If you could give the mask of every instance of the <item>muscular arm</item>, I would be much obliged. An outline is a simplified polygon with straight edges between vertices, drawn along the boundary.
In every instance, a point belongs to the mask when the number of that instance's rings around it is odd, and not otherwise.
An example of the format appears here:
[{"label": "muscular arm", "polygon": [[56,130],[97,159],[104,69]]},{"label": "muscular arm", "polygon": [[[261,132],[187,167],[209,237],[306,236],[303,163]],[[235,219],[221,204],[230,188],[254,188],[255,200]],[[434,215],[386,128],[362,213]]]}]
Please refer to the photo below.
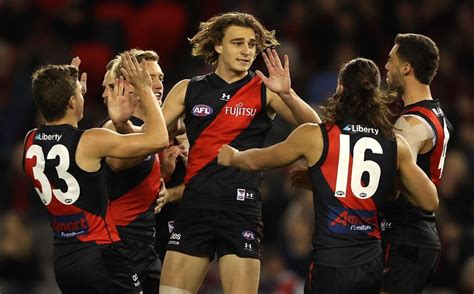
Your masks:
[{"label": "muscular arm", "polygon": [[401,136],[397,134],[397,153],[398,175],[398,179],[404,192],[404,194],[411,203],[416,206],[427,211],[433,211],[437,208],[439,203],[437,191],[435,186],[426,175],[416,164],[411,153],[410,147],[405,139]]},{"label": "muscular arm", "polygon": [[422,119],[412,115],[405,115],[398,118],[395,124],[395,132],[401,135],[408,143],[411,149],[415,162],[418,154],[427,152],[433,145],[433,138],[434,134],[432,129],[420,120]]},{"label": "muscular arm", "polygon": [[[111,157],[107,157],[106,160],[107,164],[115,171],[118,171],[127,169],[137,165],[142,162],[146,157],[147,155],[128,159],[123,159]],[[141,133],[143,128],[134,125],[129,121],[126,123],[114,123],[110,120],[105,123],[103,127],[110,130],[115,131],[120,134]]]},{"label": "muscular arm", "polygon": [[173,126],[184,112],[185,110],[185,105],[184,103],[186,91],[189,83],[189,79],[187,80],[183,80],[177,83],[171,90],[168,94],[165,100],[162,108],[163,114],[167,127],[169,128]]},{"label": "muscular arm", "polygon": [[294,130],[284,142],[266,148],[258,149],[251,149],[241,152],[225,144],[219,151],[218,163],[225,166],[232,166],[240,169],[256,171],[276,168],[286,166],[303,157],[305,158],[310,166],[314,165],[321,156],[322,148],[321,132],[319,126],[314,124],[304,124]]},{"label": "muscular arm", "polygon": [[304,101],[299,97],[292,88],[289,93],[284,93],[276,94],[267,89],[267,95],[269,106],[275,113],[283,117],[283,119],[294,126],[309,122],[312,123],[321,123],[321,120],[315,111]]}]

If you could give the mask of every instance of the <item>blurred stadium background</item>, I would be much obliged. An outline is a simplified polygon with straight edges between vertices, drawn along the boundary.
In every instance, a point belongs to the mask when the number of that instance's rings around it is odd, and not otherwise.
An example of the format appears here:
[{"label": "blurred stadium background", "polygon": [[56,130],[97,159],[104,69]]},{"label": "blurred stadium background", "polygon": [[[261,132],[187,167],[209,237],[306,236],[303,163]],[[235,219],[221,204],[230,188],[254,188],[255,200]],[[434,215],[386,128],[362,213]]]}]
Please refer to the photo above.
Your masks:
[{"label": "blurred stadium background", "polygon": [[[362,56],[375,60],[385,77],[384,66],[395,35],[400,32],[413,32],[429,35],[437,44],[441,53],[440,68],[431,88],[434,97],[439,99],[455,129],[450,141],[440,193],[440,206],[438,210],[438,225],[443,245],[442,256],[433,285],[425,294],[474,293],[474,94],[473,90],[474,48],[474,2],[470,0],[418,0],[414,1],[342,0],[204,0],[196,1],[174,0],[106,1],[78,0],[0,0],[0,246],[0,293],[59,293],[54,281],[51,235],[46,212],[21,169],[22,139],[29,129],[42,123],[30,96],[30,74],[40,65],[48,63],[65,64],[77,55],[82,59],[81,70],[89,73],[85,113],[81,127],[97,126],[107,115],[101,96],[101,83],[107,61],[117,53],[134,47],[156,50],[160,56],[160,63],[165,73],[165,93],[179,80],[208,72],[212,69],[190,55],[190,46],[186,38],[196,33],[199,22],[221,12],[235,10],[253,13],[270,29],[275,30],[282,45],[277,48],[280,54],[287,53],[290,57],[293,88],[308,102],[315,107],[335,89],[339,66],[353,57]],[[312,202],[310,193],[292,190],[287,179],[288,170],[279,170],[266,173],[263,188],[265,234],[260,293],[301,293],[308,262],[312,229]],[[216,267],[211,267],[200,293],[222,293]],[[268,143],[282,141],[291,129],[277,118]],[[252,68],[264,68],[260,56]]]}]

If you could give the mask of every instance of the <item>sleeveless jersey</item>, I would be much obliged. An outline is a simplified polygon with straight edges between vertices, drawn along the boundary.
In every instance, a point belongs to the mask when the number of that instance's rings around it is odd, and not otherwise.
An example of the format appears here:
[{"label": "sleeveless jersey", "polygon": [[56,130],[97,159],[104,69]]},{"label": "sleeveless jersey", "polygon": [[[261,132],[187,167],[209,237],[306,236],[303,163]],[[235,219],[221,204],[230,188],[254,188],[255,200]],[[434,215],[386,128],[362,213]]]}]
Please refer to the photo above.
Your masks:
[{"label": "sleeveless jersey", "polygon": [[[429,248],[440,249],[441,245],[436,227],[435,214],[431,212],[424,211],[414,206],[402,195],[395,201],[387,202],[383,210],[384,220],[384,231],[383,236],[384,240],[390,243],[424,247]],[[424,171],[434,184],[438,187],[440,183],[446,152],[447,143],[452,132],[452,126],[445,116],[437,100],[425,100],[409,105],[403,109],[402,115],[413,115],[420,119],[430,127],[434,133],[434,144],[431,150],[424,154],[418,154],[417,159],[417,165]]]},{"label": "sleeveless jersey", "polygon": [[379,257],[381,253],[380,232],[378,213],[386,197],[395,190],[395,179],[397,168],[397,150],[395,140],[386,139],[380,134],[380,130],[360,121],[347,121],[337,124],[320,124],[321,128],[324,146],[320,160],[313,166],[308,169],[312,186],[315,215],[315,227],[313,235],[313,248],[312,257],[315,264],[334,267],[344,267],[361,265]]},{"label": "sleeveless jersey", "polygon": [[32,179],[35,189],[50,215],[55,245],[76,244],[78,248],[82,248],[85,243],[108,244],[120,240],[115,226],[110,216],[107,212],[108,201],[106,191],[105,165],[102,160],[100,170],[93,172],[86,172],[79,167],[75,160],[78,143],[84,131],[65,124],[66,125],[42,126],[29,132],[25,139],[23,162],[24,171]]},{"label": "sleeveless jersey", "polygon": [[[142,162],[137,165],[122,171],[115,172],[107,165],[106,171],[108,195],[110,200],[110,213],[117,227],[120,236],[135,239],[154,244],[155,238],[155,226],[154,209],[161,184],[161,174],[158,156],[155,154],[149,156]],[[131,120],[134,125],[140,126],[144,122],[132,116]]]},{"label": "sleeveless jersey", "polygon": [[189,82],[185,97],[185,123],[190,146],[187,170],[185,178],[186,186],[180,208],[211,209],[231,211],[260,216],[261,212],[261,204],[260,185],[262,174],[258,172],[243,171],[232,167],[225,167],[217,165],[217,159],[218,149],[224,144],[228,144],[239,150],[246,150],[252,148],[261,148],[272,125],[272,120],[267,116],[266,101],[266,90],[260,78],[250,71],[247,76],[236,82],[229,84],[214,73],[194,78]]}]

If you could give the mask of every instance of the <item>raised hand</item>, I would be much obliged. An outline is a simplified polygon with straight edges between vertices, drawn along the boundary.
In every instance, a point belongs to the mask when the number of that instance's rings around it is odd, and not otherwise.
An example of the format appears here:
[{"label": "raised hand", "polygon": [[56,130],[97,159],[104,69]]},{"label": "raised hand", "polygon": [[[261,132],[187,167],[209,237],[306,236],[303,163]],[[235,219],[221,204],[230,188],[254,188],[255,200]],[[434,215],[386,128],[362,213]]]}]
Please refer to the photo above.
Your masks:
[{"label": "raised hand", "polygon": [[282,66],[280,59],[276,50],[274,49],[267,49],[266,52],[262,52],[262,56],[269,73],[269,77],[266,77],[262,72],[258,70],[256,71],[257,75],[261,78],[266,87],[273,92],[279,94],[289,94],[291,87],[291,82],[289,68],[289,58],[285,53],[284,58],[284,66]]},{"label": "raised hand", "polygon": [[231,166],[231,162],[234,155],[238,150],[228,145],[224,145],[219,149],[218,158],[218,164],[220,165],[227,166]]},{"label": "raised hand", "polygon": [[120,69],[122,73],[125,77],[128,82],[136,88],[139,89],[152,86],[152,80],[146,66],[146,61],[142,60],[141,64],[139,64],[135,56],[131,56],[127,51],[126,53],[122,55],[123,64],[123,68]]},{"label": "raised hand", "polygon": [[71,60],[70,66],[71,65],[77,68],[78,70],[81,63],[81,61],[79,57],[77,56],[75,57]]},{"label": "raised hand", "polygon": [[106,92],[108,113],[111,120],[115,123],[124,123],[131,117],[134,112],[138,102],[138,99],[131,94],[131,87],[120,75],[120,78],[115,80],[114,87],[113,91],[107,84]]},{"label": "raised hand", "polygon": [[[87,91],[87,73],[85,72],[81,73],[80,82],[82,88],[82,92],[84,96],[85,95]],[[81,62],[80,58],[77,56],[73,58],[71,62],[71,65],[75,67],[79,70],[79,65],[80,67]]]}]

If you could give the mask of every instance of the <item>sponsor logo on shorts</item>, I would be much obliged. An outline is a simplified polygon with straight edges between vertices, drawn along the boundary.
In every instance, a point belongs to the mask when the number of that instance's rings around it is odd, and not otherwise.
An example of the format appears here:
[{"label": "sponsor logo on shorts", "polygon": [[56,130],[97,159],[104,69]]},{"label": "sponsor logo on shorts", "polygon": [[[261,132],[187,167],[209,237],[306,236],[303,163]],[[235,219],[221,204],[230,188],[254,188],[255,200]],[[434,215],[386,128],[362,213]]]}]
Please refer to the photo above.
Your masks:
[{"label": "sponsor logo on shorts", "polygon": [[168,229],[170,234],[173,232],[174,228],[174,221],[169,221],[168,224]]},{"label": "sponsor logo on shorts", "polygon": [[140,282],[137,274],[133,274],[135,275],[132,275],[132,278],[134,286],[136,287],[140,286]]},{"label": "sponsor logo on shorts", "polygon": [[368,210],[362,210],[350,209],[343,207],[332,207],[331,205],[329,213],[329,222],[328,226],[331,231],[335,233],[346,234],[352,234],[363,233],[367,234],[372,232],[376,229],[376,225],[378,220],[376,211]]},{"label": "sponsor logo on shorts", "polygon": [[252,244],[250,243],[244,243],[244,248],[242,248],[248,251],[253,251],[254,249],[252,248]]},{"label": "sponsor logo on shorts", "polygon": [[387,229],[392,229],[392,223],[387,221],[388,220],[384,219],[381,222],[381,230],[384,231]]},{"label": "sponsor logo on shorts", "polygon": [[181,234],[173,232],[170,237],[168,244],[173,245],[178,245],[180,244]]},{"label": "sponsor logo on shorts", "polygon": [[81,213],[69,215],[53,216],[51,223],[51,226],[53,230],[55,237],[62,238],[74,238],[81,235],[85,235],[89,233],[89,225],[85,215],[82,211]]},{"label": "sponsor logo on shorts", "polygon": [[194,116],[202,117],[207,116],[213,113],[213,109],[209,106],[204,104],[199,104],[194,106],[191,112]]},{"label": "sponsor logo on shorts", "polygon": [[245,189],[240,188],[238,189],[237,190],[237,195],[236,199],[239,201],[245,201],[246,199],[253,200],[254,198],[253,192],[248,191]]},{"label": "sponsor logo on shorts", "polygon": [[242,232],[242,237],[245,239],[250,241],[255,240],[255,234],[251,231],[250,231],[247,230]]}]

